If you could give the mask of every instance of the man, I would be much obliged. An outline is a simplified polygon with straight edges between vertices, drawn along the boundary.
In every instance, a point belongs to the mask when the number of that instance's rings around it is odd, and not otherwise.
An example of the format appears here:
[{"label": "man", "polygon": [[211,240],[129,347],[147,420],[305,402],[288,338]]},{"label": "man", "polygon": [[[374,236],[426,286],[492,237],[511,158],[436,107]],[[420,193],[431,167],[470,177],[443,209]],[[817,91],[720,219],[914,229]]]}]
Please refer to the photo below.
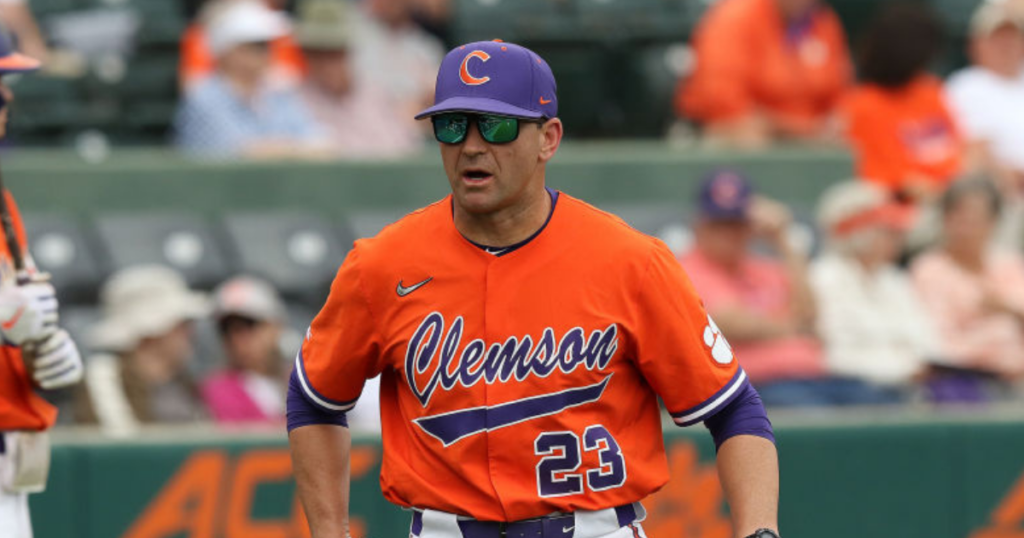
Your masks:
[{"label": "man", "polygon": [[839,18],[825,2],[818,0],[722,0],[711,7],[694,34],[693,44],[696,56],[696,69],[690,77],[682,81],[677,93],[676,103],[679,114],[700,123],[707,138],[735,146],[758,147],[779,139],[822,140],[834,135],[833,112],[853,74],[844,32]]},{"label": "man", "polygon": [[[698,194],[699,203],[694,248],[680,259],[718,325],[731,340],[746,372],[768,405],[812,405],[824,402],[806,395],[806,387],[826,375],[820,344],[814,336],[815,306],[808,282],[806,256],[792,245],[787,235],[791,217],[788,210],[776,202],[754,196],[750,182],[739,173],[729,170],[719,170],[710,174],[702,184]],[[777,260],[752,253],[754,240],[760,240],[778,255]]]},{"label": "man", "polygon": [[353,66],[353,6],[345,0],[305,0],[297,5],[298,19],[295,35],[306,59],[308,74],[301,93],[305,103],[325,132],[333,154],[340,157],[361,159],[401,157],[416,153],[425,148],[423,131],[418,124],[395,110],[383,89],[358,73]]},{"label": "man", "polygon": [[[36,393],[36,389],[50,390],[74,385],[82,378],[83,368],[78,350],[66,331],[58,327],[58,305],[54,289],[36,269],[29,253],[21,220],[13,197],[5,190],[3,195],[26,267],[20,272],[16,270],[6,237],[0,246],[0,336],[4,345],[0,348],[0,536],[7,538],[31,538],[32,532],[26,495],[44,490],[49,466],[49,449],[46,432],[56,421],[57,409]],[[40,67],[40,62],[16,52],[6,34],[0,28],[0,74],[32,72]],[[13,99],[12,91],[0,81],[0,138],[5,137],[9,106]]]},{"label": "man", "polygon": [[216,72],[187,89],[180,105],[175,123],[178,146],[194,157],[222,159],[272,159],[293,158],[314,159],[327,157],[327,149],[321,132],[295,90],[278,85],[270,75],[271,63],[269,43],[287,34],[291,26],[283,14],[271,10],[257,0],[237,0],[228,3],[212,17],[207,26],[209,46],[216,59]]},{"label": "man", "polygon": [[473,538],[516,536],[621,538],[643,536],[641,500],[668,481],[658,395],[680,426],[707,420],[719,448],[720,475],[731,506],[736,536],[775,537],[778,475],[770,422],[723,337],[706,313],[678,263],[662,242],[632,230],[619,219],[545,186],[546,164],[554,157],[563,136],[553,75],[545,62],[533,52],[512,43],[476,42],[453,49],[443,61],[437,78],[435,105],[417,115],[431,119],[453,194],[391,225],[373,239],[358,241],[339,271],[327,302],[309,329],[292,374],[288,406],[290,440],[300,494],[314,537],[341,538],[348,534],[349,435],[343,415],[357,400],[364,380],[379,373],[384,455],[381,484],[389,501],[413,509],[411,536]]},{"label": "man", "polygon": [[951,108],[966,138],[968,167],[984,171],[996,178],[1007,202],[997,237],[1004,245],[1017,249],[1024,243],[1024,150],[1024,80],[1024,9],[1014,10],[1016,6],[1010,2],[983,2],[977,9],[971,20],[968,52],[972,65],[953,74],[947,83],[946,90]]}]

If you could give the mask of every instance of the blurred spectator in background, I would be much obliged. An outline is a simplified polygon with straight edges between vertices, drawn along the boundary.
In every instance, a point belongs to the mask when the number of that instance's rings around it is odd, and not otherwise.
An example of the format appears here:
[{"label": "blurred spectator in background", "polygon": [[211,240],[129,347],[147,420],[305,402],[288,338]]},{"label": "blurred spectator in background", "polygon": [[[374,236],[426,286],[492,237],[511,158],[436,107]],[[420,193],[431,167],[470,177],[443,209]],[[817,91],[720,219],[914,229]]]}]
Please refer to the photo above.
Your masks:
[{"label": "blurred spectator in background", "polygon": [[982,2],[971,19],[968,52],[972,65],[953,74],[945,85],[950,104],[967,140],[968,168],[989,172],[996,180],[1004,196],[1004,214],[998,240],[1020,249],[1024,230],[1024,138],[1024,8],[1019,14],[1013,11],[1009,2]]},{"label": "blurred spectator in background", "polygon": [[425,147],[421,129],[406,118],[400,116],[385,96],[388,92],[357,76],[353,66],[353,57],[354,7],[346,0],[304,0],[298,4],[295,36],[305,55],[308,67],[308,75],[302,89],[302,96],[313,116],[321,125],[336,156],[351,158],[398,157],[414,153]]},{"label": "blurred spectator in background", "polygon": [[[804,256],[793,249],[785,236],[791,216],[783,206],[765,199],[755,199],[750,183],[737,172],[722,170],[714,172],[703,182],[699,194],[699,214],[695,229],[695,247],[680,258],[712,317],[729,340],[743,368],[761,393],[766,405],[816,405],[829,403],[824,386],[815,384],[824,374],[820,345],[812,333],[815,316],[815,306],[806,280]],[[750,248],[754,238],[764,238],[782,258],[778,261],[752,254]]]},{"label": "blurred spectator in background", "polygon": [[818,140],[834,136],[832,116],[839,99],[850,82],[853,72],[840,19],[826,3],[816,0],[721,0],[713,5],[696,30],[693,42],[696,54],[696,68],[691,77],[682,81],[677,92],[676,102],[678,113],[700,123],[706,136],[742,146],[762,146],[776,139]]},{"label": "blurred spectator in background", "polygon": [[179,108],[175,124],[178,146],[195,157],[272,159],[277,158],[325,158],[327,150],[322,134],[296,90],[276,87],[269,78],[270,59],[268,43],[288,33],[290,25],[285,17],[254,0],[234,0],[206,25],[211,50],[217,59],[217,72],[188,89]]},{"label": "blurred spectator in background", "polygon": [[859,53],[860,82],[844,100],[843,107],[847,136],[855,155],[859,177],[883,186],[895,194],[912,201],[933,201],[960,170],[964,147],[950,111],[945,104],[941,81],[926,70],[942,49],[943,32],[941,23],[931,8],[923,3],[898,2],[885,5],[869,26]]},{"label": "blurred spectator in background", "polygon": [[146,265],[124,269],[112,275],[99,292],[103,318],[89,333],[90,348],[101,351],[89,358],[83,390],[75,408],[78,421],[86,423],[97,423],[111,435],[130,435],[141,424],[155,423],[190,422],[204,418],[205,413],[198,389],[189,372],[190,362],[194,357],[193,321],[207,315],[209,308],[206,296],[190,290],[180,274],[164,266]]},{"label": "blurred spectator in background", "polygon": [[445,52],[443,44],[416,24],[412,16],[416,0],[363,0],[364,9],[357,24],[355,58],[354,56],[357,78],[383,90],[394,111],[394,115],[409,123],[409,129],[429,130],[429,122],[416,122],[414,116],[420,110],[433,104],[433,92],[437,71]]},{"label": "blurred spectator in background", "polygon": [[[944,357],[948,359],[951,366],[982,372],[1007,380],[1018,379],[1024,372],[1024,261],[1018,253],[992,246],[992,237],[1001,207],[1000,193],[992,182],[984,178],[972,178],[954,183],[942,197],[943,241],[940,246],[919,256],[912,265],[913,280],[926,307],[940,331]],[[965,390],[975,391],[968,386]]]},{"label": "blurred spectator in background", "polygon": [[249,277],[236,277],[222,284],[214,293],[214,315],[225,353],[226,368],[202,381],[201,392],[210,414],[215,421],[222,423],[276,423],[284,420],[284,402],[286,391],[286,368],[290,362],[282,357],[280,342],[286,316],[284,304],[272,286],[265,281]]},{"label": "blurred spectator in background", "polygon": [[35,18],[28,4],[28,0],[0,0],[0,20],[8,30],[12,33],[16,40],[18,48],[21,52],[46,64],[49,53],[45,40],[40,31]]},{"label": "blurred spectator in background", "polygon": [[[181,40],[179,66],[179,82],[183,90],[187,90],[190,86],[213,74],[216,69],[217,60],[216,55],[211,49],[207,25],[222,11],[230,8],[232,3],[249,0],[211,0],[203,6],[196,20],[185,29]],[[269,43],[270,61],[270,72],[274,80],[285,85],[298,83],[305,70],[304,62],[300,51],[290,34],[286,33],[272,39]],[[269,8],[277,10],[283,9],[282,2],[275,0],[265,2]]]},{"label": "blurred spectator in background", "polygon": [[927,361],[940,355],[939,337],[919,300],[907,274],[895,264],[903,248],[905,232],[913,221],[912,209],[892,201],[887,191],[877,185],[858,181],[838,184],[830,188],[822,197],[818,212],[819,225],[827,234],[827,251],[811,264],[810,281],[817,300],[819,333],[824,343],[826,364],[833,375],[863,380],[878,389],[878,401],[898,402],[908,396],[910,383],[923,377]]}]

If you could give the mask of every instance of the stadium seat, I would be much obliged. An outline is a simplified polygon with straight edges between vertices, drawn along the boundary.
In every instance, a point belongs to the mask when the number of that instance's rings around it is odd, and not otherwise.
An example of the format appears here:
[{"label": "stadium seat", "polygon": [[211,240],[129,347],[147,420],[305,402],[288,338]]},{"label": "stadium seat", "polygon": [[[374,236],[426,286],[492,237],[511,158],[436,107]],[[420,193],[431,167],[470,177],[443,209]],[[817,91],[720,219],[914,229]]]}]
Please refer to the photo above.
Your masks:
[{"label": "stadium seat", "polygon": [[223,220],[227,236],[233,244],[237,254],[238,270],[266,278],[286,297],[313,300],[322,300],[351,242],[350,237],[340,238],[337,231],[326,218],[305,213],[239,213],[226,215]]},{"label": "stadium seat", "polygon": [[101,256],[97,239],[90,228],[84,226],[82,222],[65,214],[39,213],[27,213],[23,216],[31,252],[39,269],[51,275],[53,284],[57,289],[62,303],[85,302],[95,300],[96,292],[105,275],[98,260]]},{"label": "stadium seat", "polygon": [[364,211],[354,212],[347,217],[348,228],[351,232],[354,239],[372,237],[379,233],[384,227],[402,218],[407,212],[396,209],[390,209],[388,210]]},{"label": "stadium seat", "polygon": [[230,273],[223,247],[217,240],[207,222],[203,219],[194,215],[182,214],[107,214],[96,217],[96,227],[103,245],[108,253],[112,271],[135,265],[151,263],[163,264],[181,271],[190,285],[202,288],[210,288],[225,279]]},{"label": "stadium seat", "polygon": [[683,211],[679,205],[667,204],[616,204],[605,206],[601,208],[618,216],[639,231],[663,240],[673,251],[679,253],[689,248],[692,243],[692,234]]}]

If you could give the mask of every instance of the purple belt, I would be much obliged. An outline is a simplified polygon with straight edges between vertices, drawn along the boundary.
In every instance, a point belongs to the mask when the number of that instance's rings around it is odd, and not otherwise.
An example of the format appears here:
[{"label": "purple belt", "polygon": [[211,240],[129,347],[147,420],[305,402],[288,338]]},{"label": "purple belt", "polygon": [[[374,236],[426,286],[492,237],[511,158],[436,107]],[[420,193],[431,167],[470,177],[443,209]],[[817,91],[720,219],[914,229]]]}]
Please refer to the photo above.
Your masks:
[{"label": "purple belt", "polygon": [[[474,520],[470,519],[457,521],[463,538],[573,538],[576,518],[573,514],[568,514],[511,522],[496,522]],[[635,506],[631,503],[616,507],[615,510],[620,528],[629,525],[635,521],[637,516]],[[411,533],[415,536],[419,536],[423,528],[422,513],[414,510],[411,528]]]}]

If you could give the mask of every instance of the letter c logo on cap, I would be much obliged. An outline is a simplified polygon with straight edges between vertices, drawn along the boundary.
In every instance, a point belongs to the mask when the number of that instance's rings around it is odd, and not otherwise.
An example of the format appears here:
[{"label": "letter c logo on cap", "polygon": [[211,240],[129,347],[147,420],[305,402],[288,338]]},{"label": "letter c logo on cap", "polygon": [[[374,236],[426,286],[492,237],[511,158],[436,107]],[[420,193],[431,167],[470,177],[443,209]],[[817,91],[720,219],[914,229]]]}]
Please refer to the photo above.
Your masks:
[{"label": "letter c logo on cap", "polygon": [[460,78],[464,84],[471,85],[482,85],[490,80],[489,76],[480,77],[480,78],[475,77],[469,72],[468,67],[469,60],[473,58],[477,58],[484,62],[488,61],[490,59],[490,55],[484,51],[476,50],[467,55],[462,62],[460,69]]}]

